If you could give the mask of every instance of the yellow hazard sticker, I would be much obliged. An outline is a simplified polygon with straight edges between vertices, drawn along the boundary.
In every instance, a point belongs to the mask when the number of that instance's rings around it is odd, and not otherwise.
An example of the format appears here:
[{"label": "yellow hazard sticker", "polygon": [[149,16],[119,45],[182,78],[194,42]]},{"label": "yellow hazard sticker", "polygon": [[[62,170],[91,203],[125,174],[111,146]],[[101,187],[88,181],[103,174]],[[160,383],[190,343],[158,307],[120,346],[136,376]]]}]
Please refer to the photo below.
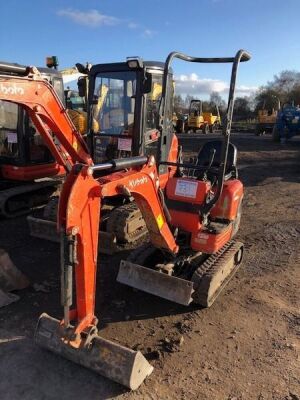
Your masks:
[{"label": "yellow hazard sticker", "polygon": [[74,150],[78,152],[80,148],[80,146],[78,142],[79,141],[75,141],[74,140],[73,145]]},{"label": "yellow hazard sticker", "polygon": [[159,229],[161,229],[164,223],[164,220],[162,214],[159,214],[157,218],[156,217],[157,224]]}]

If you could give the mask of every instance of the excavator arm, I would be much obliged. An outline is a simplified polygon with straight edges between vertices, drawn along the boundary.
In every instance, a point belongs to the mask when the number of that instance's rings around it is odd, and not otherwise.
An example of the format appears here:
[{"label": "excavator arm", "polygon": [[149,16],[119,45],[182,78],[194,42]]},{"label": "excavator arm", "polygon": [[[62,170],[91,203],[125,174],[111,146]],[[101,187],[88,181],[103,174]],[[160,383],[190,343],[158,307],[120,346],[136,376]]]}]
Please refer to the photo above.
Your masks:
[{"label": "excavator arm", "polygon": [[[65,310],[64,321],[76,320],[76,334],[80,333],[89,327],[95,319],[94,312],[97,257],[98,251],[98,238],[101,204],[103,198],[121,194],[132,195],[141,211],[147,226],[151,242],[155,246],[175,255],[179,250],[168,224],[159,195],[159,180],[154,157],[133,157],[125,159],[121,159],[93,166],[75,166],[67,178],[62,191],[59,207],[59,226],[64,236],[65,244],[62,248],[67,249],[62,265],[63,299]],[[73,267],[68,264],[70,259],[74,260],[76,285],[76,298],[77,302],[75,310],[70,311],[71,299],[73,297],[70,293],[72,286],[71,278],[73,274],[65,271]],[[99,170],[110,173],[101,179],[93,178]]]},{"label": "excavator arm", "polygon": [[[132,195],[140,208],[149,230],[150,239],[154,244],[174,255],[178,250],[174,237],[168,225],[159,195],[159,182],[154,157],[133,157],[91,166],[78,164],[74,165],[63,186],[59,204],[59,226],[61,233],[61,300],[64,311],[64,317],[61,322],[45,314],[41,314],[35,334],[35,339],[38,344],[66,358],[79,363],[92,370],[132,389],[136,389],[153,370],[151,366],[139,351],[134,351],[98,336],[95,308],[96,280],[99,226],[101,203],[103,198],[124,193]],[[96,178],[97,171],[108,171],[105,178]],[[74,285],[77,295],[72,294]],[[72,282],[75,275],[75,286]]]},{"label": "excavator arm", "polygon": [[39,131],[56,160],[69,171],[74,164],[81,163],[92,165],[93,163],[85,142],[81,135],[77,132],[65,109],[52,86],[46,80],[42,80],[39,73],[35,67],[27,67],[28,74],[25,76],[17,76],[7,74],[3,64],[0,64],[0,100],[6,101],[18,104],[26,110]]}]

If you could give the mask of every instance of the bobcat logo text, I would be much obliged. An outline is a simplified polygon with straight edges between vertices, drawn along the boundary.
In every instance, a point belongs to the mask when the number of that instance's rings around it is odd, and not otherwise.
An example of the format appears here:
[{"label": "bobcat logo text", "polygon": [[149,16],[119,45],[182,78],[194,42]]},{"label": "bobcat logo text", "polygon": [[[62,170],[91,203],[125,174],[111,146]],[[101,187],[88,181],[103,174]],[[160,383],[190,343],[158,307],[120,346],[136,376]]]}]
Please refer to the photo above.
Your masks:
[{"label": "bobcat logo text", "polygon": [[4,94],[5,95],[11,94],[14,95],[23,95],[24,93],[24,89],[20,87],[19,88],[16,84],[10,85],[6,85],[0,82],[0,93]]}]

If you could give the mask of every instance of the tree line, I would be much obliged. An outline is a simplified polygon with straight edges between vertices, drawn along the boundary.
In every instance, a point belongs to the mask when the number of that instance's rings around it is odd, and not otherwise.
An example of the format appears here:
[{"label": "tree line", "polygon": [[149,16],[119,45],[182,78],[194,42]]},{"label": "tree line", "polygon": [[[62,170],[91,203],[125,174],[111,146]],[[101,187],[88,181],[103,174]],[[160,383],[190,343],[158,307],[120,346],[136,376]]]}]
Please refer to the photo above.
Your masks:
[{"label": "tree line", "polygon": [[[288,70],[285,70],[274,76],[273,80],[268,82],[265,86],[260,87],[257,92],[250,96],[240,97],[236,97],[235,101],[234,120],[246,120],[256,118],[258,109],[265,109],[269,110],[273,109],[277,109],[285,104],[300,104],[300,72]],[[207,111],[214,112],[216,104],[219,108],[221,115],[226,112],[226,103],[218,92],[212,92],[208,101],[202,101],[203,111]],[[176,114],[184,114],[188,113],[190,101],[196,97],[188,95],[184,98],[180,95],[176,95],[174,99],[174,106]]]}]

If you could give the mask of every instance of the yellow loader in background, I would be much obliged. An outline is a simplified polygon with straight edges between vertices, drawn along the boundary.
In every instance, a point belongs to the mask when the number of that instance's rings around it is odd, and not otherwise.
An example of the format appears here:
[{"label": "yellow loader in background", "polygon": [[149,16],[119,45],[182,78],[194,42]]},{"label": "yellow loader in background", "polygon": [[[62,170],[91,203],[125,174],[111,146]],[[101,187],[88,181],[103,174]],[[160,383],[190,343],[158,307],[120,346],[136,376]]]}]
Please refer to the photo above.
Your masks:
[{"label": "yellow loader in background", "polygon": [[202,130],[202,134],[213,133],[220,128],[221,124],[221,120],[219,110],[217,105],[215,105],[216,109],[215,113],[209,112],[203,112],[203,104],[201,100],[193,99],[195,100],[191,100],[188,117],[188,121],[184,130],[188,133],[191,129],[194,133],[198,130]]}]

